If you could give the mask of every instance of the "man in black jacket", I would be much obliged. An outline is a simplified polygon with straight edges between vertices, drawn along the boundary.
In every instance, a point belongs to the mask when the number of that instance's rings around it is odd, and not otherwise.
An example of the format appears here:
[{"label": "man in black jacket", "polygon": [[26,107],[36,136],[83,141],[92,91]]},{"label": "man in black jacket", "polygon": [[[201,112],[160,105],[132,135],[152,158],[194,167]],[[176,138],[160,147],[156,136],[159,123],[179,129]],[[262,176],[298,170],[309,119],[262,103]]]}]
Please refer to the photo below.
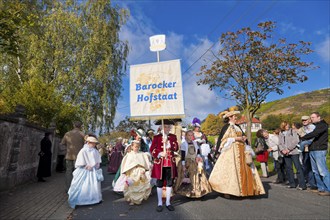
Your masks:
[{"label": "man in black jacket", "polygon": [[309,152],[312,168],[316,181],[319,193],[319,195],[326,196],[330,196],[330,174],[326,164],[326,158],[328,147],[328,125],[320,116],[319,112],[313,112],[310,117],[312,121],[315,126],[315,128],[312,132],[307,134],[300,139],[307,140],[313,138],[315,138],[309,147]]}]

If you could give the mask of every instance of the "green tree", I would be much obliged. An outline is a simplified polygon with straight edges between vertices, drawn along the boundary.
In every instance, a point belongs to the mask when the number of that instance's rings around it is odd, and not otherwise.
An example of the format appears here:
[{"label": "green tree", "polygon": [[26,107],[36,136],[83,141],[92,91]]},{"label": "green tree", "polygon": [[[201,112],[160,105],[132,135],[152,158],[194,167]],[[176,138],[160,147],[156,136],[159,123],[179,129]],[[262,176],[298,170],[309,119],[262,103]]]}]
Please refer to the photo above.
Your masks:
[{"label": "green tree", "polygon": [[205,135],[216,135],[220,133],[221,128],[223,124],[221,118],[220,119],[217,115],[211,114],[210,114],[206,117],[205,121],[201,124],[201,129]]},{"label": "green tree", "polygon": [[269,115],[264,119],[262,121],[262,126],[264,129],[271,130],[271,131],[276,129],[279,128],[281,121],[281,120],[280,116],[276,115]]},{"label": "green tree", "polygon": [[35,25],[35,21],[38,20],[38,13],[40,11],[36,0],[29,1],[9,0],[0,0],[0,52],[5,53],[11,55],[15,57],[22,55],[21,49],[23,49],[21,46],[25,40],[23,33],[28,32],[33,29]]},{"label": "green tree", "polygon": [[0,24],[1,28],[0,35],[0,107],[0,113],[5,113],[12,112],[18,103],[18,99],[16,96],[23,85],[29,79],[27,74],[24,74],[28,63],[26,59],[28,52],[30,37],[33,33],[38,33],[38,24],[41,13],[41,7],[36,3],[38,1],[0,0]]},{"label": "green tree", "polygon": [[135,121],[131,121],[127,115],[124,120],[120,121],[114,130],[114,131],[121,132],[126,132],[128,133],[133,129],[143,128],[146,131],[149,127],[147,121],[143,120]]},{"label": "green tree", "polygon": [[112,143],[112,144],[116,142],[117,138],[122,137],[124,139],[129,139],[130,137],[130,133],[121,131],[113,131],[110,133],[105,134],[101,136],[100,136],[98,140],[101,142],[99,143]]},{"label": "green tree", "polygon": [[[98,130],[102,133],[111,129],[116,112],[116,106],[122,90],[122,79],[126,70],[126,58],[128,54],[128,44],[119,39],[119,32],[128,17],[128,11],[117,6],[112,6],[110,1],[104,0],[92,1],[94,0],[82,1],[75,0],[67,1],[31,1],[29,5],[33,5],[35,13],[34,27],[18,33],[20,39],[24,39],[18,58],[2,52],[0,60],[1,67],[6,66],[6,73],[0,76],[5,86],[0,89],[0,106],[4,110],[12,109],[20,102],[19,98],[25,90],[20,91],[24,85],[31,85],[30,80],[37,79],[54,91],[55,96],[62,97],[62,101],[75,109],[77,117],[81,119],[88,130]],[[62,111],[70,109],[59,106],[54,117],[57,125],[64,122],[69,114]],[[38,113],[33,111],[37,107],[28,109],[28,117]],[[49,120],[49,118],[39,119],[39,121]],[[43,105],[34,101],[34,105]],[[18,81],[22,85],[17,85]]]},{"label": "green tree", "polygon": [[307,78],[304,74],[307,70],[313,68],[313,63],[310,63],[302,61],[302,56],[312,53],[310,47],[311,43],[302,41],[287,44],[285,39],[280,39],[274,44],[272,34],[275,28],[275,22],[268,21],[258,24],[259,30],[255,31],[248,27],[239,30],[235,32],[228,32],[221,35],[220,40],[221,48],[211,66],[205,65],[201,67],[201,71],[196,74],[202,78],[196,83],[201,84],[208,85],[210,89],[218,89],[221,91],[231,91],[223,96],[226,98],[231,98],[236,100],[237,104],[243,111],[247,121],[247,136],[251,142],[251,120],[261,104],[265,101],[268,94],[275,92],[279,94],[283,94],[283,87],[296,83],[305,81]]}]

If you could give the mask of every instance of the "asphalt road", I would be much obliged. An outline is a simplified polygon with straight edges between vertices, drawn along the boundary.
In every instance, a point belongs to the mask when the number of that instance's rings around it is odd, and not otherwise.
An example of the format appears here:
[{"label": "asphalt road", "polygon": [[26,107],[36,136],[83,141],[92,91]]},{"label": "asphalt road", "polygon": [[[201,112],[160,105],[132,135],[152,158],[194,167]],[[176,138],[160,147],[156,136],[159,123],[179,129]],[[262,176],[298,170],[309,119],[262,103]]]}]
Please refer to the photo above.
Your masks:
[{"label": "asphalt road", "polygon": [[176,195],[172,197],[172,203],[176,210],[172,212],[168,211],[165,207],[161,213],[156,212],[157,200],[156,190],[153,189],[152,194],[147,201],[143,201],[142,205],[129,206],[122,196],[115,193],[112,190],[111,184],[114,174],[108,174],[104,172],[105,179],[102,183],[102,187],[103,203],[89,206],[78,206],[73,212],[71,218],[75,220],[82,219],[179,219],[326,219],[330,219],[330,196],[320,196],[316,193],[311,192],[306,190],[302,191],[295,189],[289,189],[282,185],[272,184],[274,177],[262,180],[266,191],[266,195],[257,197],[245,198],[234,198],[226,199],[220,193],[213,192],[200,199],[190,199],[182,196]]}]

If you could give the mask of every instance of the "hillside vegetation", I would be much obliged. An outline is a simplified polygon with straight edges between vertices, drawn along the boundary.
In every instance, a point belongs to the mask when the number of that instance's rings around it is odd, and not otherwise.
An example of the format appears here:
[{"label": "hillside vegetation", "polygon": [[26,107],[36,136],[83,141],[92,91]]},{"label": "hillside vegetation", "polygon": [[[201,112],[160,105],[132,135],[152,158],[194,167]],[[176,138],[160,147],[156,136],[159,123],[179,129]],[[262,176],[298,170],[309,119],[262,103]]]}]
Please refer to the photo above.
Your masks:
[{"label": "hillside vegetation", "polygon": [[297,95],[285,98],[267,103],[262,104],[260,109],[258,110],[256,114],[260,119],[261,121],[270,115],[293,115],[291,116],[299,122],[302,115],[310,115],[310,113],[314,111],[318,111],[327,122],[330,122],[330,88],[318,90]]}]

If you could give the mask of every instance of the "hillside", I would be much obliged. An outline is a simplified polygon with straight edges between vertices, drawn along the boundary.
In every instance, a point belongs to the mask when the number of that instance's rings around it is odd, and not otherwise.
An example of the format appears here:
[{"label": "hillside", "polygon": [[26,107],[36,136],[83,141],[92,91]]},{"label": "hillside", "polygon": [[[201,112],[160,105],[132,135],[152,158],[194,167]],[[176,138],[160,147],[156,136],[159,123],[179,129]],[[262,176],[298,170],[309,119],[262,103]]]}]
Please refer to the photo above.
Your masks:
[{"label": "hillside", "polygon": [[320,112],[323,116],[327,116],[327,119],[330,115],[330,88],[318,90],[297,95],[285,98],[267,103],[262,104],[261,107],[256,114],[261,120],[265,119],[269,115],[278,115],[280,114],[285,115],[292,114],[298,117],[302,115],[310,115],[311,112],[316,111]]}]

